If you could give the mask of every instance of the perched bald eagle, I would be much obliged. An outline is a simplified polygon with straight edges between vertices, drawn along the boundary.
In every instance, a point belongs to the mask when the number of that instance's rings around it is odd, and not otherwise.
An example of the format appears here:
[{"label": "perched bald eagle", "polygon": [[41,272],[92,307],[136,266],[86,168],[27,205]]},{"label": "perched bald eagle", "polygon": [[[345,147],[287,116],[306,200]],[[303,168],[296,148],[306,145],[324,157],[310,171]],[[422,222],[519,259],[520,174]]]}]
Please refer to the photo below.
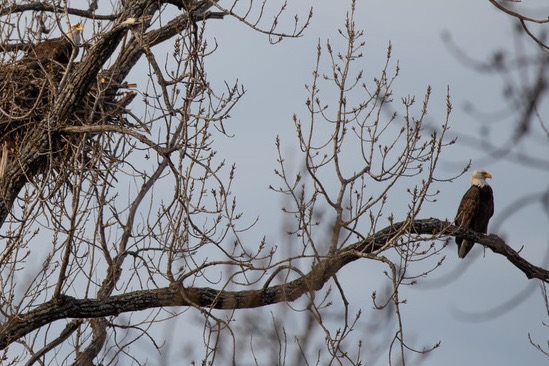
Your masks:
[{"label": "perched bald eagle", "polygon": [[84,28],[80,23],[71,25],[71,26],[64,36],[41,42],[36,45],[28,52],[27,57],[31,59],[42,61],[54,61],[60,64],[64,65],[68,64],[74,48],[78,53],[78,47],[81,46],[82,40],[81,34]]},{"label": "perched bald eagle", "polygon": [[[489,221],[494,211],[493,193],[492,188],[486,183],[486,178],[492,178],[492,175],[483,170],[475,170],[471,177],[471,186],[461,200],[455,220],[455,225],[481,233],[486,233]],[[474,243],[461,237],[456,237],[456,242],[458,246],[458,254],[460,258],[464,258],[473,247]]]}]

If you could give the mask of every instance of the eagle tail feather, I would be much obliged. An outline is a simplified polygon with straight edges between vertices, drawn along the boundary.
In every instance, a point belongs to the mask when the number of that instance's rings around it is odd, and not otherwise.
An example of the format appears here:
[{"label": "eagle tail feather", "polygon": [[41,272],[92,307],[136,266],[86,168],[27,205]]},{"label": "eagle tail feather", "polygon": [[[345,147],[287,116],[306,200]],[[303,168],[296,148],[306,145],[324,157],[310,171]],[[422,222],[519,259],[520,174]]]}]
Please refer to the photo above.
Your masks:
[{"label": "eagle tail feather", "polygon": [[472,248],[474,244],[475,243],[468,240],[462,240],[461,245],[459,245],[459,249],[458,254],[459,258],[464,258]]}]

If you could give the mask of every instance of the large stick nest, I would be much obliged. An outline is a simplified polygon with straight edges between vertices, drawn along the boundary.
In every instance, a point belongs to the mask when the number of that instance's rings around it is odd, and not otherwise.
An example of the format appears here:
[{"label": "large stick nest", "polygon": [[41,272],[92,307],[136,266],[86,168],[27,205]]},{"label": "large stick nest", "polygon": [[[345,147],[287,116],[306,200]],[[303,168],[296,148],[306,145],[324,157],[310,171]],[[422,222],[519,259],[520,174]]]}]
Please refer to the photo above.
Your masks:
[{"label": "large stick nest", "polygon": [[61,128],[52,126],[52,114],[57,98],[67,78],[64,76],[78,65],[74,64],[68,69],[63,65],[53,62],[36,61],[29,57],[11,64],[0,65],[0,147],[1,145],[0,178],[7,171],[6,167],[17,160],[18,152],[25,147],[41,145],[39,140],[49,139],[49,151],[39,151],[47,157],[31,176],[46,170],[59,172],[67,170],[63,165],[70,161],[74,164],[75,159],[85,165],[92,161],[100,161],[104,156],[93,156],[99,153],[103,155],[106,151],[97,148],[97,132],[64,133],[62,127],[118,125],[125,126],[130,125],[126,118],[126,107],[135,96],[134,92],[126,91],[127,85],[115,85],[106,78],[99,76],[79,105],[74,108],[70,120],[63,122]]}]

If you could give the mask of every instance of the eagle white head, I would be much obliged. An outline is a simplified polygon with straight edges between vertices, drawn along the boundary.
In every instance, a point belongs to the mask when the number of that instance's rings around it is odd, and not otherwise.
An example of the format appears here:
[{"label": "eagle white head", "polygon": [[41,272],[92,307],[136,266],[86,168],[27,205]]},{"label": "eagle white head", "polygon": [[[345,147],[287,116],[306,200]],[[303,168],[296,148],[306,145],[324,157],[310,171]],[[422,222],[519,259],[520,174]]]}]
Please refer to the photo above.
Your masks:
[{"label": "eagle white head", "polygon": [[72,24],[66,34],[67,37],[72,40],[72,41],[77,47],[81,46],[82,42],[82,32],[85,28],[79,23],[75,23],[77,24]]},{"label": "eagle white head", "polygon": [[470,179],[471,185],[474,185],[479,187],[483,187],[487,185],[486,179],[488,178],[492,178],[492,175],[484,170],[478,169],[480,170],[475,170],[472,174]]}]

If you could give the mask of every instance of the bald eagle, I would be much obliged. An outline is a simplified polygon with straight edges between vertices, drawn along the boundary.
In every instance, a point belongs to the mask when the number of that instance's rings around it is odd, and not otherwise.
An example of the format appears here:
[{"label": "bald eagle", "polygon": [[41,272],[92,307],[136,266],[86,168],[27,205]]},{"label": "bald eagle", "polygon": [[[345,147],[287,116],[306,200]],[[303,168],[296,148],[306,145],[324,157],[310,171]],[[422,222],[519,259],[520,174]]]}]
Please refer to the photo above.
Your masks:
[{"label": "bald eagle", "polygon": [[[494,211],[493,192],[491,187],[487,184],[486,179],[493,176],[484,170],[475,170],[470,178],[471,186],[462,199],[457,212],[455,220],[455,225],[481,233],[486,233],[489,221]],[[474,243],[461,237],[457,236],[456,241],[458,248],[458,254],[460,258],[464,258],[473,247]]]},{"label": "bald eagle", "polygon": [[28,58],[40,61],[54,61],[67,66],[74,48],[78,53],[78,47],[81,46],[82,40],[81,34],[84,28],[79,22],[70,26],[69,30],[63,36],[49,40],[46,40],[36,45],[28,52],[27,56]]}]

